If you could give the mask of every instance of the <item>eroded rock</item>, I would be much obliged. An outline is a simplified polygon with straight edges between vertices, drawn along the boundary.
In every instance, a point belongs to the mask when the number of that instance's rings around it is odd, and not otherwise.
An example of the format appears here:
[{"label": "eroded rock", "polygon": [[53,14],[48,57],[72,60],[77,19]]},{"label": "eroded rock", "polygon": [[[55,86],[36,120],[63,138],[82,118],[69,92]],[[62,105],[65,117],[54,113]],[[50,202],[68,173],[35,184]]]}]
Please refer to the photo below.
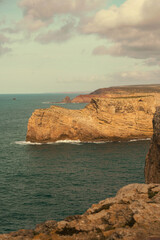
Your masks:
[{"label": "eroded rock", "polygon": [[141,139],[150,138],[153,132],[152,121],[156,106],[160,103],[160,96],[155,94],[154,96],[135,96],[104,99],[92,99],[90,104],[88,104],[83,110],[71,110],[56,106],[52,106],[47,109],[36,109],[29,120],[26,140],[33,142],[54,142],[58,140],[78,140],[86,142],[89,141],[119,141],[135,139]]},{"label": "eroded rock", "polygon": [[131,184],[124,187],[118,191],[117,195],[113,198],[108,198],[96,204],[95,204],[82,215],[80,215],[69,217],[60,222],[48,221],[46,223],[40,224],[33,230],[22,230],[8,234],[0,235],[0,240],[75,240],[120,240],[118,239],[125,240],[151,240],[160,238],[160,184]]}]

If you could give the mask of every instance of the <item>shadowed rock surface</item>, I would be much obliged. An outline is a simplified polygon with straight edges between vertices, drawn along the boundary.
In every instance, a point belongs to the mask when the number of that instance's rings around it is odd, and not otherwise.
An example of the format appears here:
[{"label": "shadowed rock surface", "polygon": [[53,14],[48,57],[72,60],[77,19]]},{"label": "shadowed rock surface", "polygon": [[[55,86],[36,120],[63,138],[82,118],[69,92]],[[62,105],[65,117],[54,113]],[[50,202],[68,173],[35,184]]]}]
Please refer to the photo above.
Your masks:
[{"label": "shadowed rock surface", "polygon": [[41,224],[38,224],[34,230],[21,230],[8,234],[4,234],[0,235],[0,240],[71,240],[119,240],[117,239],[126,240],[155,240],[160,238],[160,184],[131,184],[120,189],[114,198],[108,198],[96,204],[95,204],[82,215],[71,216],[59,222],[51,220]]},{"label": "shadowed rock surface", "polygon": [[143,139],[150,138],[153,132],[152,121],[156,106],[160,103],[160,98],[158,94],[157,95],[141,96],[134,96],[104,99],[103,98],[97,99],[92,99],[91,103],[81,110],[71,110],[56,106],[52,106],[47,109],[37,109],[32,115],[28,123],[28,129],[26,139],[27,141],[36,142],[54,142],[58,140],[79,140],[84,142],[93,141],[123,141],[134,139]]},{"label": "shadowed rock surface", "polygon": [[154,116],[153,123],[153,130],[154,128],[153,136],[151,142],[150,148],[146,158],[145,171],[145,179],[146,183],[160,183],[160,107],[158,107],[156,112]]}]

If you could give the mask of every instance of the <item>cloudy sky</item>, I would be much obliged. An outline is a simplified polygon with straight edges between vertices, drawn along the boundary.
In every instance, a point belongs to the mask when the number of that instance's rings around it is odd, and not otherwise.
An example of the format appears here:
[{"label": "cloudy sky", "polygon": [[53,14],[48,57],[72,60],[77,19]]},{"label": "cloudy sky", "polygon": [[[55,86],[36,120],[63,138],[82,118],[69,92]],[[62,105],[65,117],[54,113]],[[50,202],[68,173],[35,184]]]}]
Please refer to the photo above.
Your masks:
[{"label": "cloudy sky", "polygon": [[0,93],[29,93],[91,91],[99,88],[119,85],[124,85],[143,84],[160,83],[160,0],[53,0],[0,0]]}]

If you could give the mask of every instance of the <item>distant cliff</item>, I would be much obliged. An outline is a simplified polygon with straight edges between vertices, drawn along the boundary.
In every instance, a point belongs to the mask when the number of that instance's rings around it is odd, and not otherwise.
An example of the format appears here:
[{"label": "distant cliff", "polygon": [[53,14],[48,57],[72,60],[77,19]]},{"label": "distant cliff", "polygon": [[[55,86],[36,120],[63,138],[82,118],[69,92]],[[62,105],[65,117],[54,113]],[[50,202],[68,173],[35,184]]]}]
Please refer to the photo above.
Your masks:
[{"label": "distant cliff", "polygon": [[160,107],[158,107],[156,112],[154,116],[153,123],[153,135],[149,151],[146,158],[145,173],[145,177],[146,183],[160,183]]},{"label": "distant cliff", "polygon": [[152,184],[148,185],[144,184],[131,184],[120,189],[114,198],[108,198],[96,204],[95,204],[82,215],[77,215],[68,217],[62,221],[58,222],[51,220],[41,224],[38,224],[34,230],[21,230],[8,234],[4,234],[0,235],[0,240],[120,240],[156,240],[160,239],[160,185],[156,184]]},{"label": "distant cliff", "polygon": [[73,110],[65,109],[61,107],[53,106],[47,109],[37,109],[32,115],[28,123],[28,129],[26,139],[27,141],[36,142],[54,142],[58,140],[78,140],[86,142],[91,141],[119,141],[135,139],[141,139],[150,138],[153,132],[152,123],[153,114],[157,105],[160,101],[159,95],[150,96],[134,96],[104,99],[92,99],[91,103],[81,110]]},{"label": "distant cliff", "polygon": [[129,95],[145,95],[149,94],[160,93],[160,84],[157,84],[153,85],[139,85],[121,86],[105,88],[101,88],[94,91],[89,94],[80,95],[76,97],[73,99],[72,100],[73,103],[80,103],[84,102],[85,103],[89,103],[93,97],[96,98],[102,98],[119,97],[117,96],[121,97]]}]

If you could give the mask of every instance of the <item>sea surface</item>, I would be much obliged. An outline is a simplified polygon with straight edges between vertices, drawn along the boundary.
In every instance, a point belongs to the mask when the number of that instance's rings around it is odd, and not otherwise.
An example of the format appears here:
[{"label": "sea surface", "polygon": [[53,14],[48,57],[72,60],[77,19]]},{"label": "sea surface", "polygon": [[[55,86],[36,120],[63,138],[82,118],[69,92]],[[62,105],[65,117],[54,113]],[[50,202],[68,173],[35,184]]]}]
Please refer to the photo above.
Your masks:
[{"label": "sea surface", "polygon": [[[27,94],[25,95],[0,95],[0,233],[4,233],[24,228],[29,229],[34,228],[36,224],[50,219],[61,220],[70,215],[77,214],[81,214],[89,208],[92,204],[109,197],[114,196],[118,189],[127,184],[134,183],[144,183],[144,171],[145,157],[148,150],[150,141],[144,141],[120,142],[114,143],[110,142],[104,143],[59,142],[52,144],[31,144],[25,142],[28,120],[35,108],[46,108],[53,104],[50,102],[57,102],[63,99],[67,95],[63,94]],[[56,104],[61,106],[73,109],[78,109],[83,108],[86,104]],[[75,96],[74,94],[68,94],[71,98]]]}]

